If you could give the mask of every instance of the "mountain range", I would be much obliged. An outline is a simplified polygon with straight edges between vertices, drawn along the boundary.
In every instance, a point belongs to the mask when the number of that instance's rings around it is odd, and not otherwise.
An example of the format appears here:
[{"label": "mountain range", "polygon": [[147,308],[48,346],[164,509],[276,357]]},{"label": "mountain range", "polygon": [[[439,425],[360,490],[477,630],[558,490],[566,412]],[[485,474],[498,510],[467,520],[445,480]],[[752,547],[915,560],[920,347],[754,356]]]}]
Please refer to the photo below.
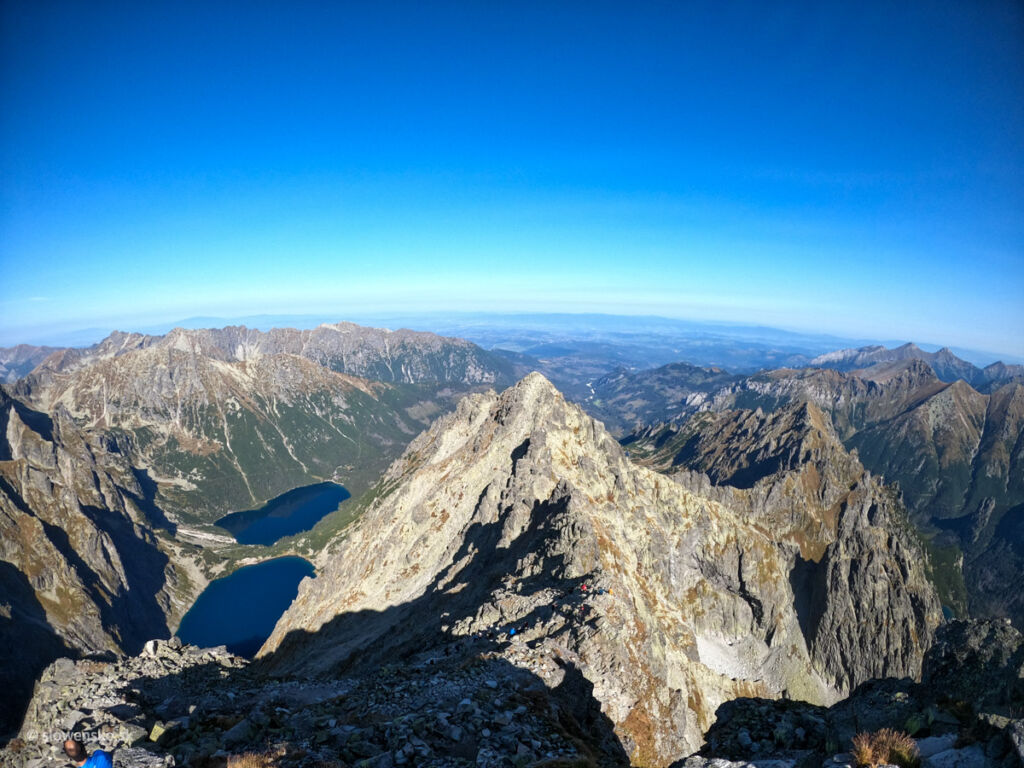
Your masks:
[{"label": "mountain range", "polygon": [[[698,749],[720,706],[736,697],[795,698],[828,706],[877,677],[919,677],[944,605],[958,614],[1024,620],[1024,603],[1014,587],[1024,573],[1022,431],[1024,384],[1019,365],[976,368],[946,350],[928,354],[913,346],[843,350],[785,368],[746,373],[679,362],[637,372],[622,365],[618,342],[487,350],[462,339],[338,323],[307,330],[175,329],[164,335],[115,333],[89,348],[0,350],[8,385],[0,385],[0,516],[4,596],[0,601],[0,654],[12,697],[3,719],[12,728],[41,669],[55,657],[135,654],[147,638],[168,637],[208,580],[238,565],[285,553],[306,555],[317,566],[259,654],[259,675],[357,675],[428,652],[443,653],[517,630],[517,644],[486,644],[510,665],[522,664],[524,651],[558,661],[548,682],[570,700],[581,685],[596,709],[579,715],[607,720],[617,746],[633,762],[664,766]],[[296,487],[326,480],[345,484],[354,498],[310,532],[273,548],[232,543],[212,526],[225,512],[249,509]]]}]

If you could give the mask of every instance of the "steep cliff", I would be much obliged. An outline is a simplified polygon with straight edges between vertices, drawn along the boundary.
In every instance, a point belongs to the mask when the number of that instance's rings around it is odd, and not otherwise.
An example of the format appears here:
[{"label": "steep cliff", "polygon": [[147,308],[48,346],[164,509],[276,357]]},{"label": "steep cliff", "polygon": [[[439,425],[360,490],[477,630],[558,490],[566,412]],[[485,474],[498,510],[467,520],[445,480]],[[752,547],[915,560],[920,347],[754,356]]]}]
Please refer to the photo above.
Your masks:
[{"label": "steep cliff", "polygon": [[907,591],[921,588],[924,605],[935,604],[927,584],[899,577],[868,584],[872,568],[851,567],[852,558],[872,555],[887,575],[898,576],[894,564],[912,568],[893,552],[867,503],[848,503],[837,548],[826,574],[824,599],[844,604],[843,634],[815,644],[797,605],[811,598],[800,581],[800,547],[781,542],[747,511],[698,496],[665,476],[634,465],[603,427],[564,399],[543,377],[534,373],[503,394],[472,395],[413,442],[376,488],[377,497],[358,521],[321,555],[319,578],[303,582],[299,595],[259,654],[273,672],[332,673],[363,668],[480,634],[503,637],[561,658],[564,666],[547,683],[557,687],[567,667],[581,672],[631,760],[659,766],[696,750],[720,703],[738,696],[793,697],[822,703],[832,701],[870,669],[885,674],[913,673],[920,667],[919,648],[906,639],[929,637],[934,619],[932,612],[859,610],[863,601],[904,605]]},{"label": "steep cliff", "polygon": [[[912,532],[897,493],[865,470],[856,456],[845,449],[826,414],[807,400],[772,412],[752,411],[704,412],[680,426],[665,425],[636,434],[628,445],[635,460],[667,473],[694,492],[720,501],[782,540],[799,546],[797,566],[791,573],[798,611],[816,668],[846,692],[864,680],[876,677],[920,676],[920,659],[931,643],[933,629],[941,622],[940,606],[926,576],[921,546]],[[881,625],[903,628],[885,636],[867,632],[864,628]],[[896,586],[877,592],[877,582]]]},{"label": "steep cliff", "polygon": [[123,457],[79,431],[64,409],[58,407],[51,417],[24,407],[0,389],[0,652],[0,669],[5,695],[0,715],[0,732],[16,725],[36,675],[56,656],[137,651],[149,637],[165,637],[202,586],[198,578],[188,579],[187,554],[153,532],[161,522],[144,484]]},{"label": "steep cliff", "polygon": [[[1024,620],[1024,596],[1015,586],[1024,570],[1024,384],[1012,380],[984,395],[962,381],[942,383],[924,361],[912,360],[876,366],[853,375],[824,370],[774,371],[756,375],[716,392],[702,407],[715,411],[739,408],[773,410],[794,402],[812,402],[829,416],[847,449],[856,449],[865,468],[899,487],[913,523],[929,538],[943,586],[944,598],[961,612],[969,608],[971,615],[1009,617],[1019,626]],[[958,560],[963,553],[962,578]]]}]

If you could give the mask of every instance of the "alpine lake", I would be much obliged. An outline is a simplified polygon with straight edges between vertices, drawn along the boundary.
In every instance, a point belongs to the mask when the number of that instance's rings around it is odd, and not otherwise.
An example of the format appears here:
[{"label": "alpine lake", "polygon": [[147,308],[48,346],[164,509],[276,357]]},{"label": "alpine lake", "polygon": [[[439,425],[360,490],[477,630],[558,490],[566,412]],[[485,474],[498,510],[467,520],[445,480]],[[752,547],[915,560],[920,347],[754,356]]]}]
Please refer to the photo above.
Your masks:
[{"label": "alpine lake", "polygon": [[[301,557],[285,556],[237,569],[229,575],[211,582],[182,619],[177,635],[185,642],[204,647],[224,645],[234,654],[252,658],[271,633],[275,624],[297,595],[300,582],[306,577],[314,577],[313,565]],[[342,485],[326,482],[294,489],[268,501],[262,508],[228,514],[217,521],[216,525],[231,533],[239,543],[268,546],[284,537],[307,531],[351,496]]]}]

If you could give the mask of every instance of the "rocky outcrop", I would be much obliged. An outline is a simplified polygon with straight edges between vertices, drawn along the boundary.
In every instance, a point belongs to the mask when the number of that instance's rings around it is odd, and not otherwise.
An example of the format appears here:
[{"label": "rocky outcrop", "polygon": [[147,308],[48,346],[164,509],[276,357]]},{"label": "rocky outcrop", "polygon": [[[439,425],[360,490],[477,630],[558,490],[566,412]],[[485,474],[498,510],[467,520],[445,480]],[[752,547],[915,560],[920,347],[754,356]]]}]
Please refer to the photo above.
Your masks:
[{"label": "rocky outcrop", "polygon": [[990,706],[1018,706],[1024,703],[1024,637],[1006,621],[952,621],[945,626],[925,659],[923,671],[923,682],[937,694],[972,703],[975,708]]},{"label": "rocky outcrop", "polygon": [[16,726],[36,675],[56,656],[137,651],[146,638],[168,634],[168,624],[181,616],[202,585],[174,566],[188,561],[173,544],[157,535],[159,511],[132,467],[120,455],[82,433],[61,407],[51,417],[24,407],[0,389],[0,585],[0,672],[5,692],[0,731]]},{"label": "rocky outcrop", "polygon": [[108,663],[59,659],[42,674],[21,732],[0,753],[2,768],[47,768],[68,765],[59,748],[68,732],[114,755],[114,765],[135,768],[232,765],[248,754],[251,762],[283,768],[338,765],[389,766],[430,766],[477,765],[486,768],[542,764],[625,765],[625,759],[606,723],[588,721],[586,689],[574,689],[573,706],[564,706],[550,694],[537,674],[488,655],[422,655],[402,665],[386,665],[362,677],[325,680],[267,680],[245,662],[220,648],[202,649],[172,640],[149,642],[139,656]]},{"label": "rocky outcrop", "polygon": [[[580,671],[631,761],[662,766],[697,749],[718,705],[737,696],[792,697],[824,703],[835,699],[846,682],[823,674],[849,660],[830,658],[838,652],[872,652],[895,670],[908,651],[900,645],[908,634],[928,635],[928,625],[915,614],[877,614],[895,622],[851,629],[857,642],[822,646],[823,665],[812,661],[791,582],[799,547],[779,543],[745,513],[694,494],[662,475],[633,465],[603,427],[570,404],[541,376],[534,373],[501,395],[472,395],[412,443],[376,489],[377,497],[358,522],[321,556],[319,578],[307,581],[259,654],[266,669],[278,673],[339,674],[484,634],[520,638],[535,650],[558,656]],[[870,585],[881,600],[905,588],[899,582]],[[566,674],[556,670],[547,685],[558,688]],[[848,525],[856,529],[864,517],[851,513]],[[869,633],[877,639],[857,647]]]},{"label": "rocky outcrop", "polygon": [[[469,638],[339,678],[266,678],[256,666],[219,648],[201,649],[172,640],[147,642],[141,654],[111,663],[59,659],[42,673],[19,735],[0,751],[0,766],[43,768],[67,765],[59,746],[68,732],[114,753],[115,766],[229,766],[246,754],[276,768],[316,765],[416,766],[602,765],[633,765],[595,698],[593,688],[569,658],[548,652],[517,634],[510,639]],[[829,708],[786,699],[738,698],[719,706],[700,752],[675,761],[672,768],[796,768],[800,767],[853,768],[850,743],[855,734],[890,728],[913,735],[925,768],[1018,768],[1024,720],[1013,719],[1021,704],[1020,635],[1008,625],[953,623],[943,626],[924,666],[933,671],[923,683],[892,679],[867,682]],[[997,682],[994,692],[969,686]],[[974,689],[982,696],[964,699]]]},{"label": "rocky outcrop", "polygon": [[[865,470],[855,454],[846,451],[828,417],[813,402],[803,401],[766,413],[759,411],[703,412],[680,427],[665,425],[636,433],[628,444],[635,460],[664,472],[697,493],[716,499],[800,549],[791,577],[804,633],[818,671],[845,693],[863,681],[878,677],[919,677],[921,660],[941,619],[940,604],[927,576],[922,547],[911,531],[897,493]],[[903,628],[882,636],[871,630],[876,625]],[[876,584],[889,584],[889,589],[877,591]]]},{"label": "rocky outcrop", "polygon": [[702,768],[714,762],[779,761],[779,768],[813,764],[829,768],[852,768],[854,761],[848,751],[854,734],[893,729],[914,737],[925,768],[945,768],[970,765],[979,768],[1018,768],[1024,751],[1018,747],[1018,735],[1024,731],[1024,720],[1016,719],[1024,702],[1024,646],[1020,633],[1003,620],[987,622],[952,621],[939,628],[935,643],[925,656],[923,681],[917,684],[908,679],[870,681],[856,688],[849,697],[827,708],[798,702],[739,699],[721,706],[700,757],[685,761],[686,768]]}]

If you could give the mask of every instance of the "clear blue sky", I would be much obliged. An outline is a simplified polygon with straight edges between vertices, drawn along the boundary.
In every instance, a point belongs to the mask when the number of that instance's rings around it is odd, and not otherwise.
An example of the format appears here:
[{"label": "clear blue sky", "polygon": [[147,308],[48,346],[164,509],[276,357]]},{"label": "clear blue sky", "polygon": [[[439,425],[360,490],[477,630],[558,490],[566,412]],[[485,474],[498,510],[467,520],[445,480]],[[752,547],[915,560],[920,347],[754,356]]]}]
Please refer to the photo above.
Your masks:
[{"label": "clear blue sky", "polygon": [[7,343],[48,328],[138,324],[177,317],[275,312],[356,312],[424,309],[594,311],[732,320],[880,338],[903,338],[1024,354],[1024,5],[1018,2],[808,3],[308,2],[63,2],[5,0],[2,4],[0,139],[0,341]]}]

